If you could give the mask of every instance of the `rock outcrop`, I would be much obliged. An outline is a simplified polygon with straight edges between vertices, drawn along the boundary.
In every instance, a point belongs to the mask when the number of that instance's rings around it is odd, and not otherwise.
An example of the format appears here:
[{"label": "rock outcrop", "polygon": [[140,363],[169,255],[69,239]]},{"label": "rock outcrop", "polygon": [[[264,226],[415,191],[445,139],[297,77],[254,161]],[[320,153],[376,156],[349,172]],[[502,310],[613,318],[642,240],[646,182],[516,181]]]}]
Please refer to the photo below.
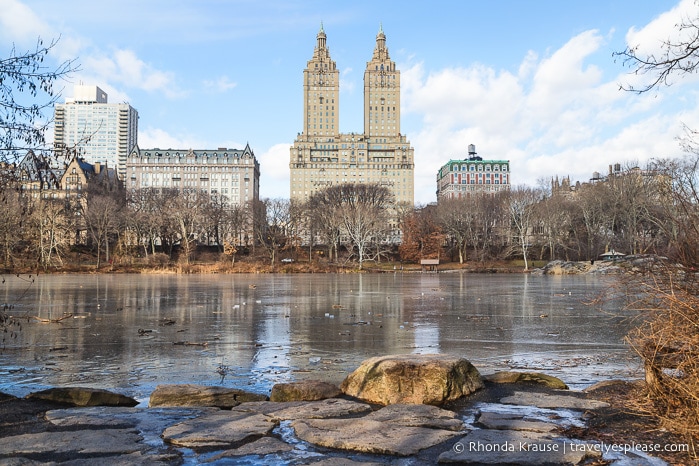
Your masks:
[{"label": "rock outcrop", "polygon": [[385,405],[400,403],[439,405],[470,394],[484,386],[478,371],[467,359],[441,355],[423,355],[409,354],[377,357],[366,360],[342,382],[340,388],[346,394],[373,403]]}]

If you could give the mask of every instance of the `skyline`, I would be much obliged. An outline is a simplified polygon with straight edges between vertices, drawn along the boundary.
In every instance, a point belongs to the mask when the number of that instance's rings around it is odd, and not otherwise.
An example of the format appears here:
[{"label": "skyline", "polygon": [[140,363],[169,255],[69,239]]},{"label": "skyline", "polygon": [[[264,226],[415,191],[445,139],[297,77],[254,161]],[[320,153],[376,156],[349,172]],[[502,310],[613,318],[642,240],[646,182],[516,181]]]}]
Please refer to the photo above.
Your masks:
[{"label": "skyline", "polygon": [[260,198],[289,198],[289,150],[303,123],[302,78],[322,22],[331,56],[340,70],[340,133],[363,132],[363,71],[370,58],[380,26],[386,34],[388,51],[401,73],[401,130],[415,149],[415,203],[435,202],[437,170],[448,161],[467,157],[467,146],[472,143],[483,159],[510,160],[513,186],[570,176],[572,182],[589,180],[593,172],[605,173],[609,164],[639,162],[683,154],[676,138],[682,135],[682,126],[699,127],[695,76],[675,77],[673,85],[640,95],[619,90],[620,84],[640,79],[611,55],[633,44],[657,44],[671,35],[673,25],[690,12],[695,18],[699,9],[693,0],[648,2],[650,6],[629,1],[579,3],[498,1],[489,3],[439,2],[429,9],[416,2],[353,3],[218,1],[106,1],[98,5],[82,1],[0,0],[0,52],[7,56],[13,43],[19,52],[31,49],[39,36],[46,41],[61,37],[51,58],[57,62],[76,57],[81,69],[64,88],[60,102],[73,95],[73,84],[97,85],[108,93],[110,103],[129,102],[139,113],[139,146],[143,148],[214,149],[220,147],[240,149],[249,143],[261,165]]}]

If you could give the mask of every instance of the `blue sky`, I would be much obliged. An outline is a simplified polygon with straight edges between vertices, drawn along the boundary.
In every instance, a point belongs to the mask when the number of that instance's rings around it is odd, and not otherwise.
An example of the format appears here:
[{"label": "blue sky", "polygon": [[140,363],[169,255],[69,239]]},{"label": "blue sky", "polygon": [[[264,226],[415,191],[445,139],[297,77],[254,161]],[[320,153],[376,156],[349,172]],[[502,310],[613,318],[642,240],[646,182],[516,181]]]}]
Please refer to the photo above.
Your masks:
[{"label": "blue sky", "polygon": [[143,148],[241,148],[249,142],[261,164],[261,198],[288,198],[289,147],[302,127],[302,72],[311,56],[322,20],[331,54],[341,72],[340,125],[343,132],[362,132],[363,70],[373,51],[379,26],[383,27],[391,57],[401,72],[402,130],[415,149],[415,200],[419,205],[435,201],[436,171],[449,160],[465,158],[468,144],[474,144],[483,159],[510,159],[513,184],[535,186],[556,176],[586,181],[594,171],[606,172],[611,163],[642,163],[651,158],[681,156],[678,140],[684,124],[699,129],[696,76],[677,79],[672,86],[641,96],[619,90],[619,83],[640,80],[611,55],[631,43],[653,51],[684,15],[698,16],[699,8],[692,0],[617,1],[503,0],[485,1],[390,1],[138,0],[103,1],[53,0],[0,0],[0,54],[6,57],[12,43],[20,50],[30,50],[38,38],[61,38],[51,60],[77,59],[81,69],[64,86],[63,97],[71,97],[73,83],[96,84],[109,93],[110,102],[127,101],[139,111],[139,145]]}]

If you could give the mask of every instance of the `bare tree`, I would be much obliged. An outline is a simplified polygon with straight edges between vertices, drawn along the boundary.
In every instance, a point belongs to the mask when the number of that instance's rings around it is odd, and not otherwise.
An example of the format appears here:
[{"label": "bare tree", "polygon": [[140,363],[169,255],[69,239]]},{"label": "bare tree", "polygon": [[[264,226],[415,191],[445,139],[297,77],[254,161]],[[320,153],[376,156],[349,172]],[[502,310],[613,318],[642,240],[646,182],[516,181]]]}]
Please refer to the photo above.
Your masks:
[{"label": "bare tree", "polygon": [[643,93],[662,85],[669,85],[671,76],[677,74],[694,74],[699,68],[699,7],[688,17],[684,17],[676,26],[672,36],[662,42],[659,53],[644,53],[641,44],[632,44],[622,51],[612,54],[622,59],[624,64],[630,67],[633,73],[639,75],[647,75],[651,77],[650,82],[636,86],[629,84],[621,84],[622,89],[638,93]]},{"label": "bare tree", "polygon": [[454,249],[458,252],[459,259],[459,263],[463,264],[466,258],[467,234],[467,225],[470,214],[467,207],[465,198],[448,198],[439,200],[438,207],[438,217],[444,233],[446,234]]},{"label": "bare tree", "polygon": [[204,207],[207,205],[209,197],[207,193],[194,189],[187,189],[179,191],[175,190],[176,196],[171,196],[163,203],[163,207],[167,209],[172,225],[177,233],[180,246],[180,260],[185,264],[189,264],[194,250],[196,241],[202,230],[202,219]]},{"label": "bare tree", "polygon": [[402,222],[403,240],[399,248],[401,259],[416,262],[424,258],[439,258],[442,247],[444,243],[445,237],[439,224],[435,206],[424,206],[426,207],[416,208],[412,213],[405,216]]},{"label": "bare tree", "polygon": [[35,200],[32,211],[31,219],[33,243],[37,254],[37,259],[39,263],[45,270],[51,266],[63,264],[62,256],[70,243],[71,232],[69,226],[66,221],[66,216],[64,212],[65,203],[60,200],[48,198],[44,199],[40,198]]},{"label": "bare tree", "polygon": [[380,246],[386,239],[390,231],[390,210],[394,200],[390,190],[377,184],[355,184],[348,183],[327,187],[329,201],[338,207],[336,212],[341,222],[343,233],[346,237],[351,255],[356,255],[360,270],[365,260],[378,258],[381,253]]},{"label": "bare tree", "polygon": [[530,238],[532,231],[534,215],[534,205],[541,199],[541,195],[537,190],[526,187],[519,187],[509,192],[508,203],[510,218],[513,228],[514,234],[524,259],[524,268],[528,271],[528,252],[530,245]]},{"label": "bare tree", "polygon": [[287,199],[279,199],[265,199],[259,202],[257,215],[255,216],[260,219],[256,232],[260,245],[265,248],[270,259],[272,266],[277,259],[280,250],[288,246],[290,223],[290,201]]},{"label": "bare tree", "polygon": [[104,247],[105,259],[109,263],[109,250],[110,236],[117,233],[120,225],[120,212],[121,206],[119,202],[111,196],[107,195],[96,195],[91,197],[85,205],[83,217],[86,225],[97,251],[97,257],[96,268],[99,269],[101,262],[101,252]]},{"label": "bare tree", "polygon": [[339,208],[338,200],[331,195],[335,192],[326,189],[315,192],[307,201],[307,211],[309,214],[309,223],[313,226],[309,231],[312,235],[315,231],[325,243],[328,249],[328,258],[330,261],[337,260],[339,251],[339,247],[342,235],[342,219],[338,212]]},{"label": "bare tree", "polygon": [[160,198],[158,194],[158,190],[151,188],[143,188],[135,190],[129,191],[127,201],[127,211],[128,213],[125,217],[125,226],[130,232],[135,239],[138,246],[143,248],[144,255],[147,257],[149,253],[155,254],[155,249],[161,228],[162,218],[158,213],[158,209]]},{"label": "bare tree", "polygon": [[580,218],[578,223],[583,229],[583,234],[578,234],[578,244],[586,246],[581,252],[589,260],[594,260],[609,247],[613,236],[615,217],[615,210],[611,201],[610,186],[606,183],[598,183],[584,187],[579,193],[576,202]]},{"label": "bare tree", "polygon": [[550,261],[559,257],[559,253],[565,254],[565,259],[569,259],[568,254],[568,242],[570,237],[570,233],[573,228],[572,221],[572,213],[575,206],[561,195],[553,195],[547,197],[537,204],[535,211],[536,215],[536,221],[541,227],[542,246],[539,259],[543,259],[545,252],[548,251]]},{"label": "bare tree", "polygon": [[0,162],[11,162],[28,151],[44,148],[45,144],[44,134],[50,122],[43,114],[47,110],[52,111],[61,91],[55,91],[54,85],[60,80],[77,70],[74,60],[64,61],[54,68],[47,67],[45,61],[51,51],[57,44],[57,40],[53,40],[47,46],[40,38],[35,48],[19,54],[13,46],[9,57],[0,59]]},{"label": "bare tree", "polygon": [[658,175],[659,184],[660,208],[655,222],[661,228],[668,243],[668,255],[681,263],[695,267],[699,262],[699,145],[695,146],[691,139],[685,139],[684,142],[687,153],[683,159],[656,160],[654,166],[654,170]]},{"label": "bare tree", "polygon": [[26,201],[17,190],[6,190],[2,192],[2,199],[0,199],[0,218],[4,219],[0,223],[0,251],[4,267],[10,268],[14,265],[18,247],[27,235],[25,219],[29,211],[28,206]]}]

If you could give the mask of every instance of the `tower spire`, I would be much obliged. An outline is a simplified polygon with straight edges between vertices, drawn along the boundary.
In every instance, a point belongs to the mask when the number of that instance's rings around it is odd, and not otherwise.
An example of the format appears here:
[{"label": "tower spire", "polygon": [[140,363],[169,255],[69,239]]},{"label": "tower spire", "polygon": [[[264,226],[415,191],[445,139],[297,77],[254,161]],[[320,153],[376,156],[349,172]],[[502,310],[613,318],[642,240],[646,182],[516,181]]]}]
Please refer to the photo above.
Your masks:
[{"label": "tower spire", "polygon": [[320,50],[325,50],[326,48],[326,39],[327,37],[324,30],[323,23],[321,20],[320,29],[317,35],[317,49]]}]

